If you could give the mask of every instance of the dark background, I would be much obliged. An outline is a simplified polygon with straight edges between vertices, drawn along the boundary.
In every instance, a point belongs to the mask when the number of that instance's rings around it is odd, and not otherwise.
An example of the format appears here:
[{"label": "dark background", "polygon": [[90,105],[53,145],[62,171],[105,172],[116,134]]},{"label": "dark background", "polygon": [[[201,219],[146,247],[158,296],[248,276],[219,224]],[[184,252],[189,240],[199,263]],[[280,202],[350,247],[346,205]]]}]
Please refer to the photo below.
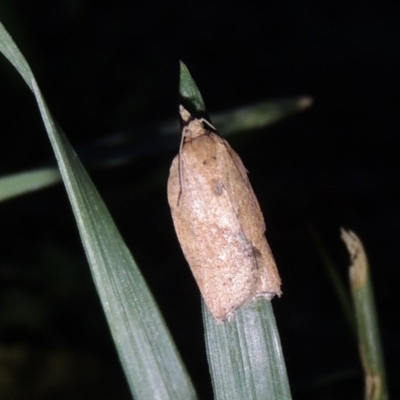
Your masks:
[{"label": "dark background", "polygon": [[[363,382],[356,342],[325,269],[314,235],[321,240],[346,284],[349,260],[338,231],[342,225],[355,231],[364,242],[371,264],[390,388],[392,398],[399,397],[399,328],[393,318],[398,314],[398,301],[395,295],[399,277],[398,232],[400,224],[398,141],[400,2],[353,2],[289,1],[237,4],[229,2],[138,3],[120,0],[104,7],[93,1],[1,1],[0,18],[31,65],[50,108],[82,158],[155,295],[201,397],[205,399],[213,398],[204,349],[199,293],[177,243],[166,199],[166,182],[170,163],[177,150],[127,154],[129,161],[113,168],[99,168],[93,161],[92,145],[99,139],[122,131],[131,133],[132,142],[147,142],[144,126],[169,118],[177,118],[179,58],[187,64],[201,91],[209,111],[221,111],[260,100],[305,95],[314,97],[313,108],[263,130],[230,138],[230,142],[243,159],[265,215],[268,238],[282,276],[284,296],[273,301],[294,399],[363,399]],[[63,186],[57,186],[0,204],[0,399],[129,398],[95,292]],[[33,97],[24,82],[2,57],[0,61],[0,176],[52,163],[54,158]]]}]

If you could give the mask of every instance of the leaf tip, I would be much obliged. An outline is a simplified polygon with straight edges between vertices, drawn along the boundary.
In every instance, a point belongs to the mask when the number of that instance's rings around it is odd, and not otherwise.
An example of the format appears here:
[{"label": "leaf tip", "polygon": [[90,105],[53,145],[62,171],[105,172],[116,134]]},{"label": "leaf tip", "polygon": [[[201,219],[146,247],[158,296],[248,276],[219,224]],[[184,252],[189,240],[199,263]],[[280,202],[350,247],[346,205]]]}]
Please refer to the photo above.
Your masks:
[{"label": "leaf tip", "polygon": [[186,65],[180,60],[180,77],[179,92],[182,104],[184,102],[185,107],[193,111],[194,114],[199,113],[205,113],[206,109],[202,96]]}]

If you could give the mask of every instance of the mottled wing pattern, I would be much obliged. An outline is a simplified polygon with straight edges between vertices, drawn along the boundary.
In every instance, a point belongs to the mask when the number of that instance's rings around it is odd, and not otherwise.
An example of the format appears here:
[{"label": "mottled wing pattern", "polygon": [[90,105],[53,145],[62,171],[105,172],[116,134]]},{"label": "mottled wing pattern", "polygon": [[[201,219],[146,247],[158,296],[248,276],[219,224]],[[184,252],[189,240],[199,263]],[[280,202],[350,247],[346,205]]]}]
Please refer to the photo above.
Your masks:
[{"label": "mottled wing pattern", "polygon": [[272,255],[264,235],[265,226],[262,214],[256,198],[247,177],[247,172],[239,157],[224,139],[215,133],[205,129],[195,135],[185,137],[180,153],[172,163],[168,185],[168,198],[178,239],[205,301],[213,316],[219,321],[226,321],[239,306],[257,297],[271,298],[276,294],[280,294],[280,281]]},{"label": "mottled wing pattern", "polygon": [[247,239],[251,242],[256,263],[257,274],[258,276],[254,295],[258,297],[262,296],[268,298],[272,298],[275,294],[281,295],[280,287],[281,283],[273,256],[265,236],[265,222],[257,199],[247,176],[247,172],[240,158],[237,154],[225,140],[221,138],[225,145],[231,157],[227,158],[224,168],[225,171],[230,171],[225,178],[229,185],[228,189],[233,206],[237,214],[243,232]]}]

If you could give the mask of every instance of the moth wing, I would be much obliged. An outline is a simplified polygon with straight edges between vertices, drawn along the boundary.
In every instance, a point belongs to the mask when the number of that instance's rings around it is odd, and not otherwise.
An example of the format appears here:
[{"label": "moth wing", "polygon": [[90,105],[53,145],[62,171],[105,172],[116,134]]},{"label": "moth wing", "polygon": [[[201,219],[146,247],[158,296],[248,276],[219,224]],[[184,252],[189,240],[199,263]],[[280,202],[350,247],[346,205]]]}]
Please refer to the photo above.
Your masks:
[{"label": "moth wing", "polygon": [[226,140],[220,138],[229,156],[225,158],[224,165],[221,165],[221,174],[225,175],[225,179],[231,199],[232,203],[241,222],[242,227],[249,239],[256,237],[261,234],[263,235],[265,231],[265,224],[262,212],[252,187],[248,178],[248,173],[241,159],[238,155],[232,148]]},{"label": "moth wing", "polygon": [[207,305],[214,317],[220,321],[226,320],[242,304],[257,297],[265,297],[270,300],[276,294],[280,295],[280,280],[274,260],[264,234],[265,225],[262,213],[247,176],[247,172],[240,158],[227,142],[219,136],[209,131],[207,133],[185,141],[179,155],[173,160],[168,185],[168,196],[176,231],[184,253]]},{"label": "moth wing", "polygon": [[183,146],[181,154],[175,158],[171,167],[168,189],[168,196],[176,231],[184,253],[208,307],[217,320],[225,320],[237,308],[252,297],[253,289],[257,278],[256,274],[253,247],[242,228],[234,202],[228,188],[232,186],[233,177],[226,173],[224,166],[228,162],[224,159],[230,157],[224,144],[218,136],[213,134],[203,135],[190,141]]},{"label": "moth wing", "polygon": [[229,173],[225,173],[225,179],[231,202],[241,226],[243,233],[251,244],[256,263],[257,277],[257,281],[254,296],[270,298],[277,294],[281,294],[280,286],[281,282],[273,256],[265,236],[266,229],[264,219],[257,199],[248,178],[247,171],[238,155],[224,139],[220,138],[230,155],[225,161],[226,165],[222,166],[223,171],[229,171]]}]

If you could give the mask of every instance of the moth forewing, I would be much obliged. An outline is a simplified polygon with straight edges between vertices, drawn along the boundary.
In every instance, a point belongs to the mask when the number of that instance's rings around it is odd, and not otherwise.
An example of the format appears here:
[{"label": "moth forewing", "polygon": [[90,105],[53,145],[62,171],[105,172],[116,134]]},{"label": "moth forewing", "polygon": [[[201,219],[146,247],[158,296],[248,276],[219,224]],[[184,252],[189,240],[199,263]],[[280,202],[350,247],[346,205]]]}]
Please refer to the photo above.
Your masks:
[{"label": "moth forewing", "polygon": [[180,244],[205,301],[215,319],[219,322],[227,321],[240,306],[258,297],[270,299],[275,295],[280,295],[280,279],[275,263],[264,234],[265,226],[261,211],[247,176],[247,172],[239,157],[225,140],[212,130],[212,126],[199,119],[195,119],[180,105],[180,112],[184,124],[182,141],[179,153],[173,161],[168,182],[168,198],[175,227]]}]

